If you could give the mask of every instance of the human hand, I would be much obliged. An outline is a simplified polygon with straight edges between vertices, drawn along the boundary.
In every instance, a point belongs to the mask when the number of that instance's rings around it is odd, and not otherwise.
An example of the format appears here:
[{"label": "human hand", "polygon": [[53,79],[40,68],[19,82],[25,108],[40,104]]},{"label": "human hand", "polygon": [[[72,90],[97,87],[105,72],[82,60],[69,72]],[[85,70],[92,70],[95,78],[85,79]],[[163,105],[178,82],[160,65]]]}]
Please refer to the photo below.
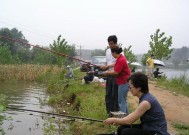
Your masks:
[{"label": "human hand", "polygon": [[115,121],[116,118],[109,118],[103,121],[105,124],[116,124]]},{"label": "human hand", "polygon": [[105,70],[106,69],[109,67],[106,65],[102,66],[100,68]]},{"label": "human hand", "polygon": [[109,72],[108,71],[104,71],[103,73],[102,71],[102,75],[107,76]]}]

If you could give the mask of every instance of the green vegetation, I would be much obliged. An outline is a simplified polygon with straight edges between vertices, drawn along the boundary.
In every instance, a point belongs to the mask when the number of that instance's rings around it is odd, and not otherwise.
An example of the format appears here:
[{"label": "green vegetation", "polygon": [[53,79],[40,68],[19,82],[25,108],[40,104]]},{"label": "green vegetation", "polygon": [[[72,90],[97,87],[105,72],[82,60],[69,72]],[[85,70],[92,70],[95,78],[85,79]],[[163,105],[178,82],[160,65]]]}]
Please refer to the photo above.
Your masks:
[{"label": "green vegetation", "polygon": [[163,36],[166,34],[164,32],[160,33],[159,34],[160,30],[161,29],[157,29],[155,34],[154,32],[154,34],[150,36],[151,40],[149,43],[150,47],[150,49],[147,53],[143,55],[142,62],[143,65],[147,64],[146,63],[146,61],[150,55],[151,54],[153,53],[155,56],[155,58],[160,60],[164,58],[166,59],[170,58],[170,55],[173,50],[174,49],[170,49],[170,48],[172,44],[172,39],[171,35],[169,38]]},{"label": "green vegetation", "polygon": [[[53,44],[50,44],[50,49],[56,52],[63,53],[67,55],[72,56],[72,57],[76,55],[75,50],[75,46],[73,45],[69,45],[66,40],[67,39],[62,38],[64,39],[61,39],[61,35],[59,35],[56,42],[54,39]],[[58,66],[60,66],[61,68],[62,65],[66,63],[66,64],[70,64],[70,62],[73,62],[73,59],[69,59],[69,57],[67,60],[67,57],[62,57],[61,55],[57,55],[55,56]]]},{"label": "green vegetation", "polygon": [[188,83],[189,81],[186,75],[182,75],[181,77],[177,77],[173,78],[170,80],[166,79],[166,78],[165,76],[160,79],[157,79],[157,81],[158,85],[163,86],[164,86],[168,89],[174,92],[179,93],[185,95],[189,97],[189,93],[188,89],[189,87],[189,83]]},{"label": "green vegetation", "polygon": [[175,123],[173,124],[175,128],[176,128],[179,133],[178,135],[188,135],[189,133],[189,125],[188,125],[181,123]]},{"label": "green vegetation", "polygon": [[[39,48],[38,44],[34,47],[29,46],[28,41],[22,33],[22,32],[18,30],[15,28],[11,29],[5,28],[1,28],[0,31],[0,41],[0,64],[55,64],[60,66],[69,64],[73,63],[73,60],[69,58],[56,55],[52,53]],[[61,39],[61,35],[59,35],[56,42],[56,40],[54,40],[52,44],[49,45],[49,47],[45,47],[45,49],[55,51],[59,53],[62,53],[71,56],[76,56],[75,49],[75,45],[69,45],[65,39]],[[19,42],[16,42],[11,40],[15,40]]]},{"label": "green vegetation", "polygon": [[[82,84],[81,83],[81,78],[86,74],[82,72],[76,71],[74,71],[76,77],[72,79],[66,79],[53,81],[51,80],[48,86],[48,90],[47,90],[50,95],[49,104],[50,104],[57,109],[57,112],[61,113],[65,113],[65,112],[70,115],[80,116],[90,118],[101,120],[103,120],[107,118],[107,113],[106,113],[104,97],[105,95],[105,88],[98,83]],[[116,130],[116,126],[108,126],[104,124],[99,122],[95,122],[87,121],[79,122],[75,121],[70,124],[70,133],[73,134],[80,135],[84,135],[102,133],[108,133],[113,131]],[[66,130],[65,128],[63,132],[67,132],[69,131],[64,131]]]},{"label": "green vegetation", "polygon": [[131,45],[126,48],[124,48],[124,52],[123,50],[125,56],[130,63],[138,61],[137,60],[137,59],[136,55],[132,52],[131,48],[132,46]]},{"label": "green vegetation", "polygon": [[6,116],[1,114],[3,113],[1,112],[5,111],[7,102],[6,103],[7,96],[0,94],[0,134],[2,135],[6,134],[5,133],[2,127],[3,122],[6,118]]}]

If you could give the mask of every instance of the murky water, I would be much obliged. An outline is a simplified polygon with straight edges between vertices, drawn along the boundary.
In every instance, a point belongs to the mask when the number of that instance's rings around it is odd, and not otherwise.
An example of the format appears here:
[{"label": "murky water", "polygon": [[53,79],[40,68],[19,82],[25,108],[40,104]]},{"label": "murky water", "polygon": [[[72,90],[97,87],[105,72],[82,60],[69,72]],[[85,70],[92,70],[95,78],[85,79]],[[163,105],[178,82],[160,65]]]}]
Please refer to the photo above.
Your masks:
[{"label": "murky water", "polygon": [[[0,93],[8,96],[9,104],[9,106],[13,106],[11,107],[26,109],[44,111],[49,112],[53,109],[46,104],[45,104],[48,98],[48,97],[45,93],[46,88],[43,85],[31,82],[1,82],[0,85]],[[44,133],[44,126],[47,121],[41,117],[41,114],[37,113],[19,111],[15,110],[9,110],[7,109],[5,113],[7,117],[10,116],[12,117],[12,120],[5,120],[3,125],[2,126],[6,134],[7,135],[43,135]]]},{"label": "murky water", "polygon": [[160,69],[160,72],[164,72],[162,73],[165,74],[169,80],[170,79],[175,77],[179,78],[178,77],[185,75],[188,79],[189,77],[189,69]]},{"label": "murky water", "polygon": [[[177,78],[184,75],[189,79],[189,69],[171,69],[159,68],[159,72],[163,72],[163,76],[164,75],[168,78],[166,79],[171,79],[175,77],[177,77]],[[136,71],[143,71],[143,69],[136,69]],[[147,69],[145,69],[146,71],[147,73]]]}]

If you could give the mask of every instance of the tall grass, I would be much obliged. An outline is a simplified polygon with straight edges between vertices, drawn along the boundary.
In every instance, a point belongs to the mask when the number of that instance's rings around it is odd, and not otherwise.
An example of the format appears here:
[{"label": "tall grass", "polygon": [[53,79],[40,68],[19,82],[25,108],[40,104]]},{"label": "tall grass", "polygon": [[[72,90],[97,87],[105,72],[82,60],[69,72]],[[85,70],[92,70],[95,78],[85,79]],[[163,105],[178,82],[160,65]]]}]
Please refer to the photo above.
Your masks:
[{"label": "tall grass", "polygon": [[0,65],[0,81],[11,80],[24,80],[33,81],[35,80],[40,76],[46,73],[51,72],[53,74],[57,73],[61,71],[61,69],[56,66],[41,65],[27,64],[23,64],[21,65]]},{"label": "tall grass", "polygon": [[179,77],[175,77],[169,80],[165,77],[160,78],[162,79],[157,79],[157,84],[163,86],[164,86],[168,89],[175,92],[188,96],[189,96],[189,80],[185,74]]}]

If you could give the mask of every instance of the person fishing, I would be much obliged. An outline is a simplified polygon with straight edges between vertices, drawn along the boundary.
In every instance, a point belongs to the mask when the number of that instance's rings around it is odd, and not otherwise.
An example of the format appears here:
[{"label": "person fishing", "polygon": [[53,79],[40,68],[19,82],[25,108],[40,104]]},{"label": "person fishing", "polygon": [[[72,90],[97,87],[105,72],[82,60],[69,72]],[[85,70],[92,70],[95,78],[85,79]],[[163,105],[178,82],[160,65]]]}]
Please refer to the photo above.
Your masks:
[{"label": "person fishing", "polygon": [[68,64],[67,69],[67,73],[65,75],[66,78],[73,78],[74,76],[73,70]]},{"label": "person fishing", "polygon": [[[138,97],[139,101],[139,104],[135,111],[134,111],[125,117],[121,118],[109,118],[105,120],[104,121],[105,124],[113,124],[120,125],[117,130],[117,134],[116,132],[115,135],[162,135],[170,135],[167,131],[167,124],[164,112],[162,107],[156,98],[149,92],[148,79],[146,75],[144,73],[140,72],[135,72],[127,79],[129,83],[129,88],[132,95]],[[136,120],[140,119],[141,123],[139,124],[133,124]]]},{"label": "person fishing", "polygon": [[89,82],[93,81],[94,77],[94,71],[88,71],[84,77],[83,78],[86,84],[89,84]]},{"label": "person fishing", "polygon": [[127,114],[128,112],[127,96],[128,90],[128,85],[127,78],[130,76],[131,72],[127,63],[127,59],[121,54],[123,50],[122,49],[122,48],[118,46],[113,46],[115,47],[111,48],[111,53],[112,55],[116,60],[114,67],[114,69],[106,71],[102,74],[107,75],[115,76],[115,81],[118,86],[118,99],[119,111],[120,111]]},{"label": "person fishing", "polygon": [[[118,86],[115,81],[115,76],[109,75],[107,75],[106,82],[106,90],[105,97],[106,111],[108,116],[111,117],[111,112],[114,112],[119,110],[118,101]],[[105,70],[112,70],[116,61],[116,59],[112,56],[111,51],[112,48],[116,46],[118,46],[117,41],[118,40],[116,35],[112,35],[108,37],[107,42],[108,40],[108,45],[109,45],[107,50],[106,51],[106,65],[102,66],[101,68]]]},{"label": "person fishing", "polygon": [[159,72],[159,68],[156,68],[156,71],[153,72],[154,76],[154,78],[161,78],[161,74],[164,72]]}]

